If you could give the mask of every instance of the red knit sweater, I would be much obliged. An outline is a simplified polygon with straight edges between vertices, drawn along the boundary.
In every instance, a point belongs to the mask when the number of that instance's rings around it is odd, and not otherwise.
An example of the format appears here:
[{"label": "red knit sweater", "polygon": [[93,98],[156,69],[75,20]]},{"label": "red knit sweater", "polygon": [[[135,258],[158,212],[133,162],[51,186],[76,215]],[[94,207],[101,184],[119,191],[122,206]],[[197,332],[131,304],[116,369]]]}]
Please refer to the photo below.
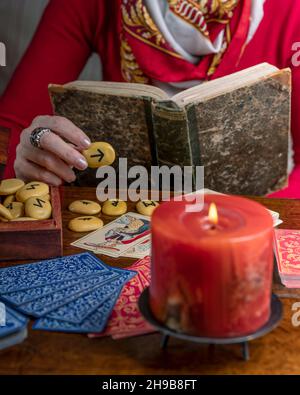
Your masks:
[{"label": "red knit sweater", "polygon": [[[30,124],[33,118],[37,115],[51,114],[52,110],[48,96],[47,87],[49,83],[55,83],[62,84],[77,79],[88,58],[94,50],[100,55],[103,65],[103,79],[109,81],[122,81],[120,66],[120,39],[121,21],[120,6],[121,0],[51,0],[42,18],[33,40],[14,74],[12,79],[0,101],[0,125],[11,129],[11,134],[8,162],[5,173],[6,178],[14,175],[13,168],[16,147],[18,143],[21,130]],[[299,61],[300,55],[291,49],[294,43],[300,42],[300,0],[265,0],[265,15],[254,37],[246,48],[236,71],[249,67],[262,62],[268,62],[280,68],[291,67],[293,74],[292,127],[296,165],[290,179],[288,188],[275,195],[300,199],[300,66],[296,67],[292,63],[292,57]]]}]

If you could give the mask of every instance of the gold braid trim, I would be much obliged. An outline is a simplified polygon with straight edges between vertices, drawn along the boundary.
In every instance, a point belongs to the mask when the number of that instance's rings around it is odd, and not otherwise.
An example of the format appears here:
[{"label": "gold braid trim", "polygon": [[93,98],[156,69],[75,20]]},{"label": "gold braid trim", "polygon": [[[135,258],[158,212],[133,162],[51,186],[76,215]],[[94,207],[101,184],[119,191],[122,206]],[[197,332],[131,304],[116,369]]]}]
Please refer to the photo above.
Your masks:
[{"label": "gold braid trim", "polygon": [[143,83],[147,84],[151,81],[143,72],[139,66],[130,45],[126,39],[124,33],[125,31],[132,36],[153,47],[177,58],[183,58],[178,54],[165,48],[166,41],[156,26],[146,8],[141,0],[134,1],[130,0],[126,3],[122,4],[121,9],[122,14],[123,30],[121,37],[121,46],[120,50],[121,60],[121,70],[123,78],[128,82]]},{"label": "gold braid trim", "polygon": [[147,84],[151,81],[149,79],[143,72],[140,68],[129,44],[122,34],[121,47],[121,69],[122,75],[125,81],[133,83],[140,83]]},{"label": "gold braid trim", "polygon": [[231,18],[233,14],[233,10],[235,9],[238,4],[239,0],[196,0],[204,14],[210,16],[208,15],[213,15],[219,19],[222,18]]},{"label": "gold braid trim", "polygon": [[131,8],[127,8],[123,3],[122,8],[122,15],[123,23],[125,27],[134,29],[137,34],[146,40],[154,42],[158,46],[166,43],[164,38],[153,21],[145,6],[143,5],[142,0],[138,0],[129,6]]},{"label": "gold braid trim", "polygon": [[216,71],[216,70],[222,59],[224,54],[228,47],[231,41],[231,33],[229,24],[227,25],[226,26],[226,31],[224,35],[223,43],[220,51],[218,52],[220,53],[215,54],[212,61],[207,73],[208,77],[212,76]]},{"label": "gold braid trim", "polygon": [[238,0],[167,0],[171,11],[186,22],[194,27],[205,36],[209,37],[208,23],[215,22],[225,24],[229,23],[230,19],[233,15],[233,10],[238,4]]}]

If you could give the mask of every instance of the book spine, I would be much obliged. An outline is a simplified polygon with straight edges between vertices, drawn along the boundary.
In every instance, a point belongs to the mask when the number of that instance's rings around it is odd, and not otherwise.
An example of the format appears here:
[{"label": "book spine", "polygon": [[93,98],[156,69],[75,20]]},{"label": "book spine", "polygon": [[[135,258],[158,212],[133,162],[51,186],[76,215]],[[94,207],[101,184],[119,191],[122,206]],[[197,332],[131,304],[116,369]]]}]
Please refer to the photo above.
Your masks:
[{"label": "book spine", "polygon": [[187,121],[187,125],[189,133],[189,141],[191,149],[191,155],[193,159],[193,162],[194,166],[198,166],[203,165],[203,161],[201,158],[201,152],[199,136],[198,131],[199,129],[196,112],[195,105],[191,104],[186,107]]},{"label": "book spine", "polygon": [[193,155],[194,150],[191,146],[190,134],[188,125],[187,114],[185,110],[179,107],[173,101],[162,101],[158,102],[153,102],[152,105],[153,132],[155,141],[156,149],[157,161],[160,166],[165,165],[169,166],[179,165],[180,167],[187,166],[191,166],[195,165]]},{"label": "book spine", "polygon": [[143,98],[144,102],[145,115],[147,126],[148,131],[149,147],[151,154],[151,163],[153,166],[157,166],[158,164],[157,148],[155,138],[154,132],[154,128],[152,112],[152,106],[153,100],[150,98],[145,97],[144,100]]}]

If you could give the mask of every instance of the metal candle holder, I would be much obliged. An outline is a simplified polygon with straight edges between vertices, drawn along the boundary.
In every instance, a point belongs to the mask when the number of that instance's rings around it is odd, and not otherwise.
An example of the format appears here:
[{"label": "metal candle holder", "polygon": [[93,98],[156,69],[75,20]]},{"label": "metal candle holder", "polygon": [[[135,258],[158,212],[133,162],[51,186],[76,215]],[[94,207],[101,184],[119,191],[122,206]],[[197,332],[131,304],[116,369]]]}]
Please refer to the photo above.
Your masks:
[{"label": "metal candle holder", "polygon": [[139,308],[142,314],[147,321],[160,332],[162,333],[161,348],[164,349],[167,347],[170,337],[178,338],[187,341],[204,344],[211,344],[215,345],[220,344],[224,345],[229,344],[240,344],[242,347],[242,356],[245,361],[249,360],[250,356],[249,349],[249,342],[265,335],[276,328],[282,317],[282,304],[278,297],[274,294],[272,294],[271,303],[271,313],[269,319],[265,325],[253,333],[244,336],[225,338],[214,338],[193,336],[170,329],[155,318],[152,313],[149,306],[149,288],[146,288],[141,295],[139,301]]}]

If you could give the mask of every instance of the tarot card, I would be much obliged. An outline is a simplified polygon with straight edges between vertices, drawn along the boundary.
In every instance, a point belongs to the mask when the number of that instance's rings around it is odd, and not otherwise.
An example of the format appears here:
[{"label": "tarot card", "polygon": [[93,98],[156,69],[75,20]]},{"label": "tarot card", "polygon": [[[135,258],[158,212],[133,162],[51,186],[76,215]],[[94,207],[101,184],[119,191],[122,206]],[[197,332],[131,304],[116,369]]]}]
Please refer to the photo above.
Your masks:
[{"label": "tarot card", "polygon": [[2,307],[3,311],[1,313],[2,315],[6,314],[3,320],[3,326],[1,321],[0,330],[0,339],[24,329],[29,321],[26,317],[20,314],[9,307],[8,306]]},{"label": "tarot card", "polygon": [[278,266],[278,270],[281,280],[283,284],[290,288],[296,288],[300,287],[300,230],[275,229],[275,250],[276,258]]},{"label": "tarot card", "polygon": [[23,342],[27,337],[28,335],[27,327],[26,326],[20,330],[17,332],[16,332],[4,337],[5,338],[0,338],[0,350],[2,350],[13,346]]},{"label": "tarot card", "polygon": [[48,318],[76,323],[80,323],[108,299],[114,295],[119,294],[124,285],[129,280],[134,276],[136,276],[136,272],[127,270],[124,270],[122,275],[110,282],[104,285],[99,286],[90,292],[74,300],[47,314]]},{"label": "tarot card", "polygon": [[141,314],[138,307],[138,300],[142,292],[150,283],[150,256],[131,265],[128,269],[134,270],[138,272],[138,275],[132,278],[124,287],[118,299],[110,317],[108,324],[104,332],[99,334],[91,334],[90,337],[98,337],[110,335],[114,337],[127,337],[147,333],[155,331],[144,319]]},{"label": "tarot card", "polygon": [[90,315],[86,318],[80,323],[75,323],[53,319],[47,317],[43,317],[36,321],[33,326],[33,329],[59,332],[82,333],[88,333],[92,331],[101,332],[105,328],[108,319],[119,295],[118,292],[109,298]]},{"label": "tarot card", "polygon": [[121,255],[126,251],[148,238],[150,233],[150,221],[149,217],[134,213],[126,213],[117,219],[111,222],[102,228],[76,241],[71,245],[92,251],[97,254],[102,254],[114,257],[117,257]]},{"label": "tarot card", "polygon": [[146,322],[140,312],[138,306],[138,300],[144,288],[144,286],[139,275],[138,275],[125,286],[114,308],[105,332],[111,336],[117,336],[126,337],[130,336],[130,333],[143,333],[154,330],[151,325]]},{"label": "tarot card", "polygon": [[111,272],[111,276],[107,276],[103,279],[98,277],[94,277],[87,279],[83,279],[81,283],[68,288],[65,288],[52,294],[47,295],[29,302],[17,306],[17,309],[22,313],[36,317],[44,316],[61,307],[68,304],[77,299],[82,297],[87,294],[91,293],[95,289],[101,288],[104,290],[108,288],[111,289],[111,284],[123,275],[119,273]]},{"label": "tarot card", "polygon": [[67,256],[59,258],[28,264],[9,267],[0,269],[0,294],[4,294],[54,284],[70,280],[76,278],[87,278],[104,272],[108,270],[108,268],[104,263],[91,253],[86,252],[80,254]]},{"label": "tarot card", "polygon": [[278,219],[274,220],[273,218],[273,224],[274,228],[278,226],[284,222],[280,219]]},{"label": "tarot card", "polygon": [[[141,267],[149,270],[149,274],[150,276],[150,270],[151,260],[150,256],[145,256],[147,257],[142,258],[135,262],[126,269],[134,270],[138,270],[139,271]],[[149,281],[150,281],[150,277],[149,276]]]},{"label": "tarot card", "polygon": [[25,290],[13,292],[1,295],[1,299],[10,304],[14,306],[19,306],[31,302],[35,301],[39,299],[52,296],[50,300],[58,300],[58,293],[68,288],[68,296],[71,296],[70,288],[76,286],[76,291],[80,291],[85,288],[87,283],[89,286],[93,286],[95,281],[98,284],[116,274],[112,270],[108,270],[88,278],[77,278],[66,281],[60,282],[55,284],[51,284]]},{"label": "tarot card", "polygon": [[140,259],[138,258],[144,258],[144,257],[149,255],[150,254],[151,246],[151,238],[149,237],[123,253],[122,256],[127,257]]},{"label": "tarot card", "polygon": [[130,269],[133,270],[137,271],[140,278],[143,284],[144,288],[148,287],[150,283],[151,273],[151,258],[152,257],[148,256],[139,260],[130,266]]},{"label": "tarot card", "polygon": [[110,335],[115,340],[117,340],[132,337],[144,335],[156,332],[157,330],[148,323],[145,320],[143,325],[141,324],[137,330],[126,331]]}]

